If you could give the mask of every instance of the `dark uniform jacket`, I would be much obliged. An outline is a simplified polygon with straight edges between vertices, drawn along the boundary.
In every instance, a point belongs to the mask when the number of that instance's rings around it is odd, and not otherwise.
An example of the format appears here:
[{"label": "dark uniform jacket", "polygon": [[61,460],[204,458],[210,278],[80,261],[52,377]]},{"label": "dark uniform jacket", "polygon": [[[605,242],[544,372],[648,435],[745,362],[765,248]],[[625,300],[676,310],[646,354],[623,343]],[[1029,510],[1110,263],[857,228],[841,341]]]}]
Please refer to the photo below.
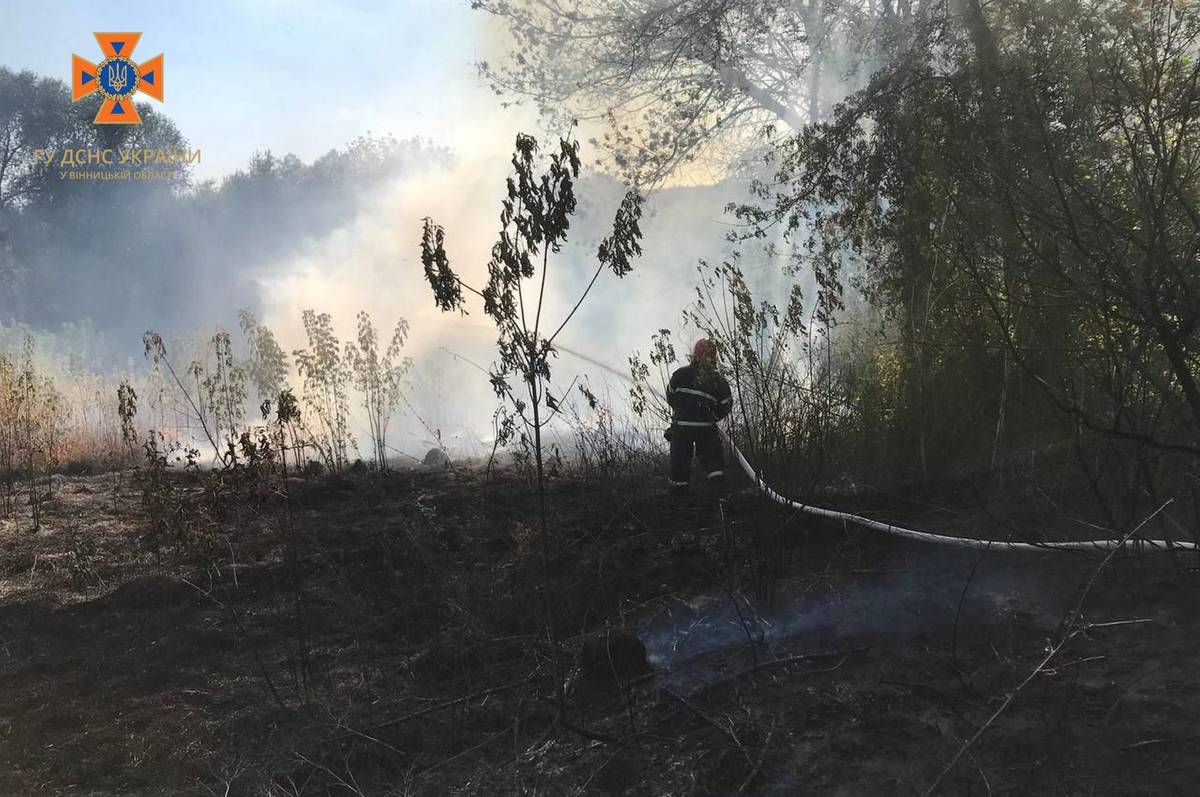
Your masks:
[{"label": "dark uniform jacket", "polygon": [[728,383],[715,369],[693,365],[681,367],[673,373],[668,388],[668,401],[673,410],[673,428],[694,429],[712,428],[732,411],[732,396]]}]

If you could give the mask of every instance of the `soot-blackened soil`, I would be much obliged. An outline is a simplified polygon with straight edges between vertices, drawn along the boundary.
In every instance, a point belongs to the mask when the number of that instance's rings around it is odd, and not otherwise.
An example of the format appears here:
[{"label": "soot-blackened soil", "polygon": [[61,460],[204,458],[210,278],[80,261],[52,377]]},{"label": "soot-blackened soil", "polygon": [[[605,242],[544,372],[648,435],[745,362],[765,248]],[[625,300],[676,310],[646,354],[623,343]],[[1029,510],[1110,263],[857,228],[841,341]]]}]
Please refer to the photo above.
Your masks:
[{"label": "soot-blackened soil", "polygon": [[[550,546],[538,532],[536,494],[525,479],[461,469],[339,481],[288,481],[286,498],[206,500],[199,483],[179,478],[176,524],[154,539],[132,474],[55,479],[39,532],[24,515],[0,521],[0,794],[148,795],[629,794],[924,794],[978,729],[987,728],[937,785],[939,794],[1188,794],[1200,780],[1200,601],[1195,561],[1182,556],[1118,557],[1095,580],[1078,621],[1061,628],[1099,562],[1093,557],[960,552],[807,521],[740,491],[725,502],[673,506],[651,476],[554,477],[549,484]],[[1078,632],[990,723],[990,719],[1069,629]],[[554,646],[546,633],[547,606],[554,617]]]}]

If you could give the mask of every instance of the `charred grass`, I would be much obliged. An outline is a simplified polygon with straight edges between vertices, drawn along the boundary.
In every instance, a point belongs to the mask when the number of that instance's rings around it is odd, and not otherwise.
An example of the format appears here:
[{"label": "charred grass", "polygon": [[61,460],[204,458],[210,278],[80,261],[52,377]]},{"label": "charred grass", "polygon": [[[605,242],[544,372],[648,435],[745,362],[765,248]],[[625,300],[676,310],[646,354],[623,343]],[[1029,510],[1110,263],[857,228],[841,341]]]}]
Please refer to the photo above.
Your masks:
[{"label": "charred grass", "polygon": [[[1089,558],[1009,559],[945,553],[800,520],[737,492],[721,507],[704,500],[673,508],[646,472],[601,481],[558,476],[550,484],[551,527],[559,537],[547,584],[530,511],[536,499],[529,481],[511,470],[485,475],[463,468],[289,483],[288,495],[248,511],[208,506],[195,476],[172,477],[194,520],[180,537],[150,543],[132,484],[104,476],[58,478],[38,533],[9,522],[0,554],[0,788],[3,794],[724,794],[921,794],[960,747],[1041,659],[1063,610],[1097,562]],[[1161,558],[1115,560],[1087,604],[1087,621],[1148,620],[1084,633],[1016,699],[942,784],[945,794],[1185,794],[1200,774],[1195,563]],[[654,671],[588,680],[587,640],[625,629],[646,639]],[[565,712],[556,705],[542,588],[555,609],[569,694]],[[287,512],[296,556],[288,555]]]}]

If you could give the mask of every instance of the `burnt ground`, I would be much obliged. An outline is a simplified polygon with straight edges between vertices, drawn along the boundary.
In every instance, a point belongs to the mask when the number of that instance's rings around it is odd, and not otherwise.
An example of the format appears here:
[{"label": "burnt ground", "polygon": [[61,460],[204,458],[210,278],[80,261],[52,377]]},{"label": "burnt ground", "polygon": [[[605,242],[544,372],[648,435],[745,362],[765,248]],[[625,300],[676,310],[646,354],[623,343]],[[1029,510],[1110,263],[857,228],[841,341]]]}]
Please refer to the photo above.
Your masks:
[{"label": "burnt ground", "polygon": [[[554,477],[548,494],[554,549],[544,550],[534,517],[535,494],[523,478],[458,470],[328,482],[288,482],[288,496],[253,502],[205,499],[197,480],[179,476],[176,530],[152,539],[133,475],[57,478],[40,532],[23,517],[0,521],[0,795],[636,794],[924,794],[961,747],[1037,667],[1099,561],[1091,556],[981,554],[902,542],[785,513],[742,491],[720,506],[704,502],[672,508],[646,473],[603,479]],[[939,784],[939,794],[1186,794],[1200,781],[1200,647],[1196,561],[1183,556],[1116,557],[1094,582],[1073,637],[1019,693]],[[635,632],[649,652],[650,671],[624,666],[623,652],[598,662],[596,638]],[[552,606],[562,653],[556,658],[543,630],[546,604]],[[567,710],[559,717],[555,672],[564,685]]]}]

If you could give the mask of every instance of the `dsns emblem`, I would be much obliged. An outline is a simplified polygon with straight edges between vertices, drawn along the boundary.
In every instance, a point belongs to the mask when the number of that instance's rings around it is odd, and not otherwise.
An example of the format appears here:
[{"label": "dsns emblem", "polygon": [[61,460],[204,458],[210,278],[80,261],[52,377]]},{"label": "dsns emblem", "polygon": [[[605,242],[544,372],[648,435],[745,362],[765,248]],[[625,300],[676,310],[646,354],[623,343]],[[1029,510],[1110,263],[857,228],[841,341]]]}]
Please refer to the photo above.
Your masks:
[{"label": "dsns emblem", "polygon": [[97,65],[78,55],[72,54],[72,101],[78,101],[97,92],[104,97],[94,121],[99,124],[140,124],[141,120],[133,101],[135,95],[140,92],[161,102],[163,98],[163,54],[158,55],[140,64],[134,62],[131,57],[142,33],[94,33],[105,58]]}]

